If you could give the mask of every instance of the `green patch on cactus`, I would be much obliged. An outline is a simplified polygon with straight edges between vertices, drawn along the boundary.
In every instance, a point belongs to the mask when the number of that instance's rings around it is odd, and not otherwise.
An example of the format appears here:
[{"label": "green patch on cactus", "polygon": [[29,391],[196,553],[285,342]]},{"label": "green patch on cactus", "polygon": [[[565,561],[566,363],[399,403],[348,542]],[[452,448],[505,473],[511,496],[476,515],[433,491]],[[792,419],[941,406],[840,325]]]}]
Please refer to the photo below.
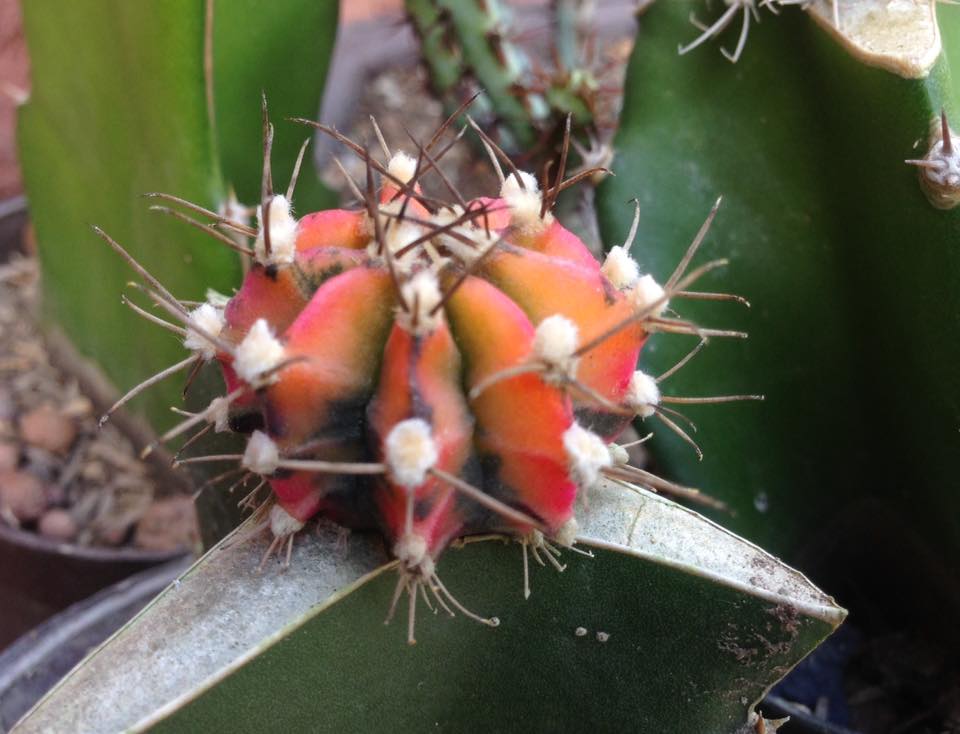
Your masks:
[{"label": "green patch on cactus", "polygon": [[[957,10],[940,4],[946,49],[924,79],[907,79],[859,61],[801,12],[792,8],[753,27],[739,63],[731,65],[709,44],[678,57],[676,44],[691,37],[690,10],[707,17],[702,2],[655,3],[644,16],[630,67],[622,124],[616,145],[618,177],[607,180],[599,193],[600,216],[608,242],[623,238],[631,221],[628,199],[638,195],[643,215],[635,255],[657,277],[669,272],[681,251],[680,233],[695,232],[712,200],[721,193],[725,202],[705,245],[708,256],[730,257],[734,270],[713,283],[749,298],[755,306],[732,321],[750,332],[749,343],[714,343],[668,382],[668,393],[682,395],[744,390],[766,393],[766,402],[715,412],[690,408],[707,458],[699,464],[684,444],[659,433],[652,446],[670,477],[703,488],[729,503],[735,512],[717,519],[763,545],[795,558],[803,546],[890,547],[915,577],[933,580],[923,590],[957,604],[957,590],[945,562],[960,551],[960,510],[953,459],[960,451],[960,383],[955,377],[960,345],[958,279],[960,275],[960,210],[943,211],[930,206],[907,159],[923,158],[942,107],[951,121],[960,117],[948,60],[960,52]],[[682,345],[657,341],[644,353],[655,370],[668,368],[685,351]],[[703,325],[710,325],[708,312],[691,307],[689,313]]]},{"label": "green patch on cactus", "polygon": [[845,613],[804,578],[755,547],[667,500],[647,493],[627,494],[610,485],[596,488],[584,524],[582,548],[595,552],[592,559],[565,552],[563,574],[535,566],[533,597],[523,601],[520,546],[493,541],[474,543],[446,555],[438,568],[446,586],[468,607],[501,617],[497,630],[420,609],[417,646],[404,645],[404,610],[389,626],[381,624],[397,577],[372,538],[355,534],[344,544],[328,525],[297,542],[292,567],[285,573],[251,574],[268,540],[228,541],[215,549],[109,641],[91,654],[13,730],[19,734],[44,730],[139,731],[375,730],[388,725],[397,730],[528,731],[591,728],[669,732],[738,732],[744,730],[756,700],[841,622]]}]

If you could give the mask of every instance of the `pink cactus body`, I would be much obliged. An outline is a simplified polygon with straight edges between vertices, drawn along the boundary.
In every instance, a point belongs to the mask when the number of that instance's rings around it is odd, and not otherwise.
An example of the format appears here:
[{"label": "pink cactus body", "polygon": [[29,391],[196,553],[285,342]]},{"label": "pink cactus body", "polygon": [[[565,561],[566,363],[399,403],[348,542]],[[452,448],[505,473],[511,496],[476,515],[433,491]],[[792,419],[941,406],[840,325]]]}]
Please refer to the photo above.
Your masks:
[{"label": "pink cactus body", "polygon": [[[380,528],[392,548],[410,533],[422,540],[432,560],[457,536],[493,530],[527,533],[536,529],[554,537],[572,520],[578,491],[584,489],[564,437],[576,421],[603,442],[615,439],[633,415],[622,407],[646,335],[639,321],[620,330],[580,357],[568,383],[551,378],[548,368],[507,373],[536,359],[537,326],[552,315],[567,317],[583,343],[601,335],[636,312],[627,295],[605,277],[598,262],[579,238],[546,213],[541,221],[516,223],[509,198],[479,198],[465,208],[479,215],[410,249],[408,242],[448,223],[454,215],[431,211],[414,193],[387,179],[380,191],[381,221],[385,242],[377,243],[369,211],[333,210],[308,214],[297,222],[294,256],[285,264],[254,263],[226,307],[224,336],[239,349],[256,321],[264,319],[288,363],[263,386],[238,375],[232,355],[218,354],[228,390],[247,389],[231,406],[232,413],[255,411],[259,419],[248,422],[262,428],[282,456],[305,461],[382,463],[385,471],[362,477],[332,472],[278,468],[267,476],[277,504],[299,524],[322,512],[349,526]],[[416,417],[428,423],[436,457],[418,487],[397,482],[384,445],[395,425]],[[433,470],[453,475],[517,513],[507,517],[463,494]],[[458,252],[451,234],[475,244],[473,253]],[[411,285],[419,273],[436,285],[419,291]],[[470,264],[487,247],[492,252]],[[400,210],[409,221],[398,224]]]}]

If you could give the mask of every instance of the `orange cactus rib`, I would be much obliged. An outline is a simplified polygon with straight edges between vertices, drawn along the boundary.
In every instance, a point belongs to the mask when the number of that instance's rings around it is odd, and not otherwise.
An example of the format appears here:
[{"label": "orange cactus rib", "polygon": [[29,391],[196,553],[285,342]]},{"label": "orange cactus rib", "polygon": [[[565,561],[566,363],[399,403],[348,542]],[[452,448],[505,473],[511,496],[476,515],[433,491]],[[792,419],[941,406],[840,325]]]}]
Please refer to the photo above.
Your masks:
[{"label": "orange cactus rib", "polygon": [[[614,288],[598,270],[588,270],[565,260],[518,248],[503,247],[483,264],[483,273],[518,304],[535,325],[555,314],[564,315],[577,325],[581,343],[585,343],[627,318],[633,313],[633,308],[623,293]],[[621,330],[583,356],[577,370],[577,380],[612,403],[620,403],[624,398],[646,337],[641,325],[637,324]],[[577,396],[580,405],[599,417],[608,413],[596,404]],[[605,427],[603,434],[611,437],[621,431],[626,419],[622,418]]]},{"label": "orange cactus rib", "polygon": [[[473,424],[461,387],[461,359],[447,325],[442,322],[433,332],[419,337],[395,325],[387,342],[378,390],[368,410],[371,429],[377,438],[380,457],[385,455],[383,444],[392,427],[406,418],[422,418],[430,424],[438,450],[437,468],[459,476],[470,456]],[[415,509],[413,532],[426,540],[429,553],[434,557],[455,537],[463,531],[467,503],[461,500],[454,488],[433,477],[428,477],[426,482],[415,490]],[[405,531],[407,490],[386,478],[380,482],[376,493],[383,526],[391,542],[399,539]]]},{"label": "orange cactus rib", "polygon": [[[548,256],[572,262],[591,272],[600,271],[600,264],[579,237],[561,225],[558,220],[554,220],[541,231],[534,233],[516,232],[510,239],[511,243],[529,250]],[[509,209],[507,211],[507,223],[509,223]]]},{"label": "orange cactus rib", "polygon": [[483,217],[478,218],[476,221],[477,226],[482,228],[487,227],[491,230],[499,232],[509,226],[511,217],[509,208],[503,200],[498,198],[484,197],[478,197],[468,202],[469,208],[476,209],[485,208],[490,212]]},{"label": "orange cactus rib", "polygon": [[370,242],[370,233],[366,223],[366,213],[361,210],[349,210],[337,209],[317,212],[306,215],[300,219],[297,232],[296,247],[297,251],[304,251],[319,247],[334,247],[348,249],[363,249]]},{"label": "orange cactus rib", "polygon": [[224,313],[226,324],[224,335],[232,343],[240,342],[258,318],[265,318],[274,329],[282,330],[293,321],[306,304],[308,297],[302,290],[292,268],[270,269],[255,263],[247,273],[239,290],[226,306]]},{"label": "orange cactus rib", "polygon": [[292,446],[305,442],[323,431],[362,431],[362,425],[346,426],[344,422],[362,416],[362,409],[375,387],[383,347],[392,318],[394,288],[386,271],[365,267],[358,267],[331,278],[321,286],[304,309],[283,334],[287,359],[303,359],[284,369],[276,383],[267,388],[265,397],[267,424],[270,433],[281,445]]},{"label": "orange cactus rib", "polygon": [[303,310],[313,293],[329,278],[366,261],[366,255],[361,251],[328,247],[315,247],[298,253],[293,267],[266,267],[255,263],[245,276],[240,289],[228,303],[224,313],[226,324],[225,336],[233,343],[238,343],[257,319],[264,318],[277,333],[285,330]]},{"label": "orange cactus rib", "polygon": [[[553,529],[559,528],[571,515],[576,489],[567,474],[567,459],[562,443],[562,435],[573,419],[570,401],[557,389],[544,382],[540,376],[527,373],[494,384],[469,403],[477,422],[476,446],[484,465],[484,488],[509,504],[524,509]],[[466,383],[468,390],[490,376],[520,363],[529,355],[534,335],[533,325],[521,309],[498,288],[476,277],[469,277],[447,303],[447,312],[467,366]]]}]

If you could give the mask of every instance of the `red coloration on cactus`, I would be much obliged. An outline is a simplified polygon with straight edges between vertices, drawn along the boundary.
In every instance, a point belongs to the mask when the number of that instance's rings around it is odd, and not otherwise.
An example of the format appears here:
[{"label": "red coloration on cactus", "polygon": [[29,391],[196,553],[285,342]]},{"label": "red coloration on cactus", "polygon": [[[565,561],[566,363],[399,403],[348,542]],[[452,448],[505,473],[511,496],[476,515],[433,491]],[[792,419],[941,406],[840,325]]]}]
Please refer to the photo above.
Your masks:
[{"label": "red coloration on cactus", "polygon": [[297,234],[296,245],[297,251],[305,251],[320,247],[334,247],[352,249],[362,249],[369,241],[369,234],[366,229],[367,221],[362,211],[336,209],[307,214],[299,220]]},{"label": "red coloration on cactus", "polygon": [[561,225],[555,218],[543,232],[532,235],[518,236],[513,243],[548,256],[576,263],[583,270],[599,272],[600,264],[578,236]]},{"label": "red coloration on cactus", "polygon": [[[240,467],[269,481],[272,497],[262,506],[276,539],[269,552],[286,542],[288,560],[295,532],[319,513],[349,527],[380,528],[400,565],[401,585],[411,596],[411,623],[417,592],[441,594],[457,609],[492,626],[496,622],[467,613],[436,577],[435,561],[454,538],[467,534],[502,530],[534,543],[574,543],[576,498],[602,475],[645,481],[608,446],[634,417],[656,417],[688,439],[662,412],[658,381],[634,370],[650,326],[668,323],[673,331],[701,334],[691,323],[662,317],[668,298],[681,297],[696,275],[683,277],[689,256],[663,289],[618,246],[601,266],[581,240],[555,220],[549,209],[565,182],[559,179],[542,194],[533,175],[514,171],[495,197],[442,206],[423,196],[417,179],[437,134],[417,160],[398,152],[385,166],[367,157],[368,175],[365,209],[320,211],[294,220],[287,198],[270,193],[267,174],[251,264],[238,291],[225,305],[217,300],[189,312],[110,239],[106,238],[143,276],[156,303],[185,323],[186,344],[202,360],[216,359],[222,368],[228,394],[163,437],[165,441],[200,423],[252,433]],[[371,171],[383,172],[378,195]],[[187,458],[181,461],[224,460],[224,456]],[[246,224],[232,223],[236,232],[254,232]]]},{"label": "red coloration on cactus", "polygon": [[[524,508],[542,521],[550,531],[556,532],[572,515],[577,486],[569,479],[562,437],[573,421],[570,400],[562,391],[543,380],[538,374],[528,372],[493,384],[471,400],[471,408],[478,423],[477,448],[485,467],[484,489],[510,504]],[[448,312],[468,367],[464,383],[470,391],[488,379],[523,362],[531,354],[535,330],[529,318],[519,306],[495,286],[477,277],[469,277],[448,302]]]},{"label": "red coloration on cactus", "polygon": [[[393,428],[402,421],[416,417],[430,423],[438,455],[435,467],[460,476],[472,452],[473,421],[461,388],[461,359],[448,327],[441,321],[431,333],[424,335],[412,334],[399,325],[394,325],[386,346],[378,391],[367,410],[379,460],[387,460],[385,444]],[[418,535],[426,541],[427,551],[434,557],[454,538],[462,533],[469,518],[470,508],[464,509],[455,489],[433,476],[427,476],[425,482],[414,489],[413,515],[407,528],[407,497],[409,490],[387,477],[378,482],[377,499],[382,525],[392,547],[407,534]]]},{"label": "red coloration on cactus", "polygon": [[[519,305],[535,324],[554,314],[560,314],[570,319],[578,328],[581,343],[588,342],[630,316],[635,311],[627,296],[612,285],[597,267],[585,268],[571,261],[521,249],[505,247],[484,262],[483,273]],[[613,335],[580,358],[576,374],[577,381],[612,404],[619,405],[623,401],[646,337],[641,324],[637,322]],[[609,440],[619,435],[631,417],[614,414],[584,392],[573,390],[579,411],[592,417],[580,421]],[[565,241],[576,236],[565,231]],[[547,231],[554,232],[559,225],[555,224]]]}]

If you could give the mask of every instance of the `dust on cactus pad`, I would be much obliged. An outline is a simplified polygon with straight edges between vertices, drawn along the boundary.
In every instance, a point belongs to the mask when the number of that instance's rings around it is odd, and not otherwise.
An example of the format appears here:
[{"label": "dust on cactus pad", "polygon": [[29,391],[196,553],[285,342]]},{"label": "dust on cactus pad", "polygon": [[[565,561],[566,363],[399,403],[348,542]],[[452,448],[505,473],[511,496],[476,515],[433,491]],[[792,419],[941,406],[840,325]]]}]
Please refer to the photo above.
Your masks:
[{"label": "dust on cactus pad", "polygon": [[[274,193],[270,163],[273,130],[264,110],[263,200],[253,212],[215,213],[166,194],[152,194],[178,208],[158,208],[202,229],[248,258],[249,268],[232,298],[211,294],[197,306],[173,295],[103,231],[96,231],[133,267],[143,281],[138,287],[171,321],[124,299],[141,316],[180,335],[191,356],[132,389],[111,411],[159,379],[215,361],[222,371],[226,392],[157,440],[165,443],[188,432],[233,431],[249,436],[244,453],[180,458],[178,463],[223,462],[243,480],[261,478],[244,503],[255,509],[254,529],[274,536],[261,568],[274,553],[289,561],[294,538],[310,519],[322,515],[348,528],[380,531],[400,573],[390,615],[405,590],[409,600],[408,640],[413,643],[417,597],[432,595],[439,607],[496,627],[499,620],[470,613],[437,577],[437,559],[455,538],[494,531],[514,537],[522,546],[525,595],[529,596],[528,551],[560,568],[558,546],[571,548],[577,539],[576,511],[600,476],[695,498],[700,495],[629,465],[626,448],[612,442],[636,419],[655,419],[693,444],[670,403],[715,402],[755,397],[680,398],[663,395],[659,386],[712,336],[743,337],[742,333],[702,328],[672,314],[668,305],[681,298],[743,299],[689,290],[698,277],[724,263],[716,260],[690,271],[691,261],[716,212],[714,208],[676,270],[661,287],[629,254],[638,219],[625,243],[599,262],[582,241],[555,219],[552,210],[559,192],[595,171],[580,171],[565,179],[568,137],[551,183],[520,170],[479,130],[502,185],[493,197],[464,200],[437,165],[460,135],[443,144],[460,109],[412,156],[381,145],[384,161],[326,126],[299,119],[339,139],[366,163],[366,182],[348,181],[361,206],[293,216],[295,173],[285,194]],[[701,343],[677,366],[656,379],[636,369],[646,338],[655,331],[698,336]],[[441,201],[424,194],[419,183],[427,175],[439,176],[451,198]]]}]

